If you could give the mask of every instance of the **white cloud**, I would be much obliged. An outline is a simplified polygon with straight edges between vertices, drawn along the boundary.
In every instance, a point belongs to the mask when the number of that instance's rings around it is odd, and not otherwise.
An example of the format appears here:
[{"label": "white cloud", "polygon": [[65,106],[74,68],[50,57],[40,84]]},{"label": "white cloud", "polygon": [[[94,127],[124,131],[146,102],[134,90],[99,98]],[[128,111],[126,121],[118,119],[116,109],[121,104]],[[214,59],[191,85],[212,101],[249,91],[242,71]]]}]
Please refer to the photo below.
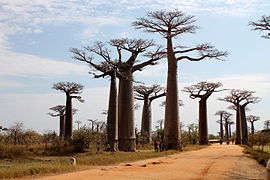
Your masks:
[{"label": "white cloud", "polygon": [[12,80],[8,80],[0,77],[0,89],[1,89],[16,88],[25,86],[25,85],[16,81]]},{"label": "white cloud", "polygon": [[88,68],[87,66],[70,63],[66,62],[62,62],[49,59],[42,58],[32,55],[20,53],[17,53],[5,50],[0,50],[1,55],[0,58],[0,75],[36,75],[41,76],[52,77],[56,75],[64,75],[72,73],[83,74],[87,73],[88,72]]}]

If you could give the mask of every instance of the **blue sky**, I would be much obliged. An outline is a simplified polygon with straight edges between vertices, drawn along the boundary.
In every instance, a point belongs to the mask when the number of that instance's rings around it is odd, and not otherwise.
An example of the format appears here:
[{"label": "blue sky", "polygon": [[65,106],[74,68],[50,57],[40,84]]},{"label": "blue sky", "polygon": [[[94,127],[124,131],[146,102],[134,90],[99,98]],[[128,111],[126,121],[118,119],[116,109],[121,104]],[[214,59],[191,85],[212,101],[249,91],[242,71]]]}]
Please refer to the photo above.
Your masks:
[{"label": "blue sky", "polygon": [[[269,0],[146,0],[142,1],[122,0],[86,0],[82,1],[68,0],[34,0],[30,1],[16,0],[0,0],[0,111],[1,115],[0,124],[9,127],[15,122],[23,122],[26,128],[32,129],[42,132],[49,130],[58,130],[58,119],[49,117],[46,113],[50,107],[65,103],[65,98],[63,94],[51,89],[52,84],[59,81],[75,81],[81,83],[86,87],[82,95],[86,101],[84,104],[75,101],[74,106],[80,110],[73,118],[87,124],[87,119],[107,119],[104,115],[99,114],[107,108],[108,84],[108,79],[94,79],[88,74],[89,68],[85,64],[72,60],[72,55],[68,49],[73,47],[78,48],[84,46],[91,45],[96,41],[107,41],[111,39],[123,37],[153,39],[157,42],[164,45],[164,41],[160,36],[146,33],[135,29],[130,25],[137,17],[142,17],[149,11],[178,9],[195,16],[196,24],[201,27],[196,34],[182,36],[174,40],[174,45],[194,46],[200,43],[210,43],[220,50],[227,50],[230,54],[225,62],[208,60],[195,63],[186,61],[179,62],[179,84],[180,90],[185,86],[202,81],[222,82],[225,88],[234,88],[257,91],[256,95],[263,99],[260,103],[250,106],[251,111],[246,113],[261,116],[261,121],[254,125],[260,130],[263,126],[263,121],[270,119],[270,113],[268,109],[270,100],[269,45],[270,41],[260,38],[261,33],[252,31],[248,25],[250,21],[259,19],[263,15],[269,15],[270,5]],[[145,82],[147,84],[166,84],[166,61],[162,59],[158,66],[146,68],[145,71],[135,74],[136,80]],[[189,99],[187,94],[179,92],[184,104],[180,111],[180,119],[185,125],[196,122],[198,118],[198,101]],[[208,105],[209,132],[216,134],[218,130],[217,118],[213,114],[219,110],[225,110],[229,104],[217,101],[217,97],[222,97],[227,94],[223,92],[210,97]],[[155,121],[163,118],[164,109],[159,106],[161,99],[153,103],[153,128],[155,125]],[[136,122],[140,128],[140,116],[141,110],[136,110]]]}]

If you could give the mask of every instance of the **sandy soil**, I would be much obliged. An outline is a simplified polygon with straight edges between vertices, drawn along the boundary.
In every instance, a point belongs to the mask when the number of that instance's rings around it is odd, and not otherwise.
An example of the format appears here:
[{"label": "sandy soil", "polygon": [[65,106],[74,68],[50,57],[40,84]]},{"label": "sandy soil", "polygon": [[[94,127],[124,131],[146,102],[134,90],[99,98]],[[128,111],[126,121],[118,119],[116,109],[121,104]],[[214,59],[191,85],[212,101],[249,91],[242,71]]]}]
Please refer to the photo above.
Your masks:
[{"label": "sandy soil", "polygon": [[123,164],[115,166],[106,166],[108,167],[94,169],[48,177],[39,178],[38,180],[115,180],[169,180],[220,180],[225,179],[230,180],[235,179],[242,180],[267,179],[267,172],[265,168],[257,164],[257,162],[243,154],[241,147],[234,145],[218,145],[212,145],[198,151],[193,151],[176,154],[165,157],[146,160]]}]

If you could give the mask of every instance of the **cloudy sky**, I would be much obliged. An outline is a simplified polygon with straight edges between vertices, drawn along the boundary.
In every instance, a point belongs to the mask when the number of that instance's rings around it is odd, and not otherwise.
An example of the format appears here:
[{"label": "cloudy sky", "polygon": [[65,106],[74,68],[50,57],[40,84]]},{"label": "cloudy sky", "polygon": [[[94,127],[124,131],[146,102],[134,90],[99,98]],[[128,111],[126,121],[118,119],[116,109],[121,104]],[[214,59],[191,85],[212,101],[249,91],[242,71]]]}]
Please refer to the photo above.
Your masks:
[{"label": "cloudy sky", "polygon": [[[250,30],[249,22],[257,20],[263,15],[270,15],[270,0],[145,0],[141,1],[127,0],[33,0],[29,1],[23,0],[0,0],[0,7],[0,125],[7,127],[11,126],[14,122],[23,122],[25,127],[42,133],[48,130],[58,130],[58,119],[46,115],[50,107],[65,103],[65,95],[50,88],[53,83],[61,81],[76,81],[86,86],[82,95],[86,102],[82,104],[74,100],[74,106],[80,110],[73,118],[87,124],[87,119],[100,119],[105,121],[106,117],[100,113],[107,108],[108,84],[108,79],[94,79],[88,73],[89,69],[87,65],[73,60],[69,49],[73,47],[78,48],[92,44],[96,41],[107,41],[111,39],[126,37],[133,38],[150,38],[163,45],[164,41],[160,36],[145,33],[134,29],[131,24],[136,18],[145,16],[147,11],[163,10],[167,11],[177,9],[184,11],[187,15],[195,15],[196,23],[200,28],[195,35],[184,35],[174,40],[174,44],[191,47],[200,43],[210,43],[220,50],[227,50],[230,54],[225,62],[215,61],[188,62],[184,61],[179,63],[179,84],[180,88],[202,81],[220,82],[228,89],[235,88],[256,91],[256,95],[261,97],[262,101],[255,105],[251,105],[248,114],[253,114],[261,117],[261,121],[255,124],[257,129],[262,129],[264,120],[270,119],[269,105],[270,99],[270,92],[269,54],[270,41],[260,38],[261,34]],[[162,59],[158,66],[147,68],[143,71],[135,74],[136,80],[145,82],[147,84],[157,84],[166,85],[166,61]],[[197,122],[198,118],[198,101],[189,99],[187,94],[179,92],[184,104],[180,111],[180,119],[185,125]],[[217,134],[218,128],[216,121],[219,117],[213,116],[217,110],[226,110],[228,104],[217,101],[217,97],[224,97],[226,92],[212,95],[208,101],[208,116],[210,133]],[[156,121],[163,118],[164,110],[160,105],[161,99],[153,103],[153,129]],[[136,123],[139,128],[141,109],[136,111]]]}]

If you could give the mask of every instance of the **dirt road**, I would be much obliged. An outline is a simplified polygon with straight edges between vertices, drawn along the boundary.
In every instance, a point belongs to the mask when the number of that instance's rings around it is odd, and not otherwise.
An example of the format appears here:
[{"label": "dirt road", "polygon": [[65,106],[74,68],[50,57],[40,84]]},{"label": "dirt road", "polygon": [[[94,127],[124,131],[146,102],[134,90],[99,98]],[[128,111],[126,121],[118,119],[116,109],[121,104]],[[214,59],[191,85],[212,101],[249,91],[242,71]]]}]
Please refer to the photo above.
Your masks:
[{"label": "dirt road", "polygon": [[241,147],[234,145],[211,145],[211,146],[200,150],[181,153],[165,157],[146,160],[102,168],[94,169],[48,177],[40,178],[37,180],[112,180],[166,180],[220,180],[225,179],[230,180],[235,179],[242,180],[267,179],[267,173],[265,168],[261,166],[254,160],[245,156],[242,151]]}]

